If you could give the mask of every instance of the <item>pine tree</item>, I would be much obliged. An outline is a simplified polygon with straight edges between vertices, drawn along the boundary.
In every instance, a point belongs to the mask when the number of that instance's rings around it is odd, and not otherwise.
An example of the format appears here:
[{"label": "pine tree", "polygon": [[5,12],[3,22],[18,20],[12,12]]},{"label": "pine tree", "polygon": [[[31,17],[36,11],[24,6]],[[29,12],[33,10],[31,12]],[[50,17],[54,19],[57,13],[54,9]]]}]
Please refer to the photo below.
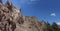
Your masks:
[{"label": "pine tree", "polygon": [[47,22],[46,26],[47,24],[47,31],[53,31],[51,25]]},{"label": "pine tree", "polygon": [[58,26],[54,21],[52,25],[53,31],[58,31]]}]

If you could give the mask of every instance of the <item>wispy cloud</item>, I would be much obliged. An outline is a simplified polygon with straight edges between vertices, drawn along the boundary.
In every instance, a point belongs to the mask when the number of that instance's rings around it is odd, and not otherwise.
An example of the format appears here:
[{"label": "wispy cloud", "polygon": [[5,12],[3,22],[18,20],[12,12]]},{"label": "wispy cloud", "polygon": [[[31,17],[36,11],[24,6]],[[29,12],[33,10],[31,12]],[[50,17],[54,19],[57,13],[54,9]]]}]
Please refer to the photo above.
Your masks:
[{"label": "wispy cloud", "polygon": [[56,13],[51,13],[51,16],[56,16]]},{"label": "wispy cloud", "polygon": [[37,1],[35,0],[29,0],[32,1]]},{"label": "wispy cloud", "polygon": [[35,4],[36,1],[39,1],[37,0],[20,0],[20,3],[25,4],[33,4],[31,3]]},{"label": "wispy cloud", "polygon": [[60,25],[60,22],[57,22],[57,25]]}]

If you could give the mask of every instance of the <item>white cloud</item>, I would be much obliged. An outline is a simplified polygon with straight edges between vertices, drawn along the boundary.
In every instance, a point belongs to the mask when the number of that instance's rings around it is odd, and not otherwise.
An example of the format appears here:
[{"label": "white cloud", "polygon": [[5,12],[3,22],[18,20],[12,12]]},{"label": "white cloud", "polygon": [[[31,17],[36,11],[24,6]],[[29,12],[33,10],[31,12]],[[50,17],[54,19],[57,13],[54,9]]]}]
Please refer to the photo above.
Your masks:
[{"label": "white cloud", "polygon": [[57,22],[57,25],[60,25],[60,22]]},{"label": "white cloud", "polygon": [[56,16],[56,13],[51,13],[51,16]]}]

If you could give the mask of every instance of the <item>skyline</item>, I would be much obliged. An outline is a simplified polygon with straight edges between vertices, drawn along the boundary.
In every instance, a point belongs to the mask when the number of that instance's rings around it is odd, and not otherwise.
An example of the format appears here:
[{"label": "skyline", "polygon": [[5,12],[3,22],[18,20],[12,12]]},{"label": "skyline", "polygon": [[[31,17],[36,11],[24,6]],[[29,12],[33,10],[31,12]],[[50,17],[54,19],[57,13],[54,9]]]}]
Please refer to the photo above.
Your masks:
[{"label": "skyline", "polygon": [[[59,15],[60,11],[60,0],[10,0],[13,4],[14,5],[17,7],[21,8],[21,13],[26,16],[36,16],[40,22],[40,20],[45,20],[47,22],[48,21],[50,23],[56,22],[57,23],[60,25],[60,13]],[[7,0],[3,0],[4,4],[6,1]]]}]

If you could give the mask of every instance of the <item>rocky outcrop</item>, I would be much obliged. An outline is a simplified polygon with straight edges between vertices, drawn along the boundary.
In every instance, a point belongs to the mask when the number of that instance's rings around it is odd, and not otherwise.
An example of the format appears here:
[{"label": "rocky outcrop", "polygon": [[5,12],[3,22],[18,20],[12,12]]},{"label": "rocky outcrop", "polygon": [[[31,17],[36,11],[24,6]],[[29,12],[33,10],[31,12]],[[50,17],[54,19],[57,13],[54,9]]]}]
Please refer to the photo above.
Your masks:
[{"label": "rocky outcrop", "polygon": [[4,4],[2,4],[2,0],[0,0],[0,31],[40,31],[40,29],[37,21],[38,21],[36,17],[32,16],[33,17],[28,16],[24,16],[21,14],[21,10],[13,5],[13,4],[8,1]]},{"label": "rocky outcrop", "polygon": [[[2,3],[2,0],[0,0],[0,31],[53,31],[54,30],[55,31],[57,30],[60,31],[60,25],[59,27],[57,26],[55,25],[58,25],[54,23],[53,28],[51,24],[50,26],[50,24],[45,22],[44,20],[39,22],[38,21],[36,17],[34,16],[24,16],[21,12],[21,8],[19,8],[15,7],[12,3],[7,0],[5,4]],[[57,29],[56,30],[55,29],[55,28]],[[56,27],[57,27],[59,28],[57,28]]]}]

